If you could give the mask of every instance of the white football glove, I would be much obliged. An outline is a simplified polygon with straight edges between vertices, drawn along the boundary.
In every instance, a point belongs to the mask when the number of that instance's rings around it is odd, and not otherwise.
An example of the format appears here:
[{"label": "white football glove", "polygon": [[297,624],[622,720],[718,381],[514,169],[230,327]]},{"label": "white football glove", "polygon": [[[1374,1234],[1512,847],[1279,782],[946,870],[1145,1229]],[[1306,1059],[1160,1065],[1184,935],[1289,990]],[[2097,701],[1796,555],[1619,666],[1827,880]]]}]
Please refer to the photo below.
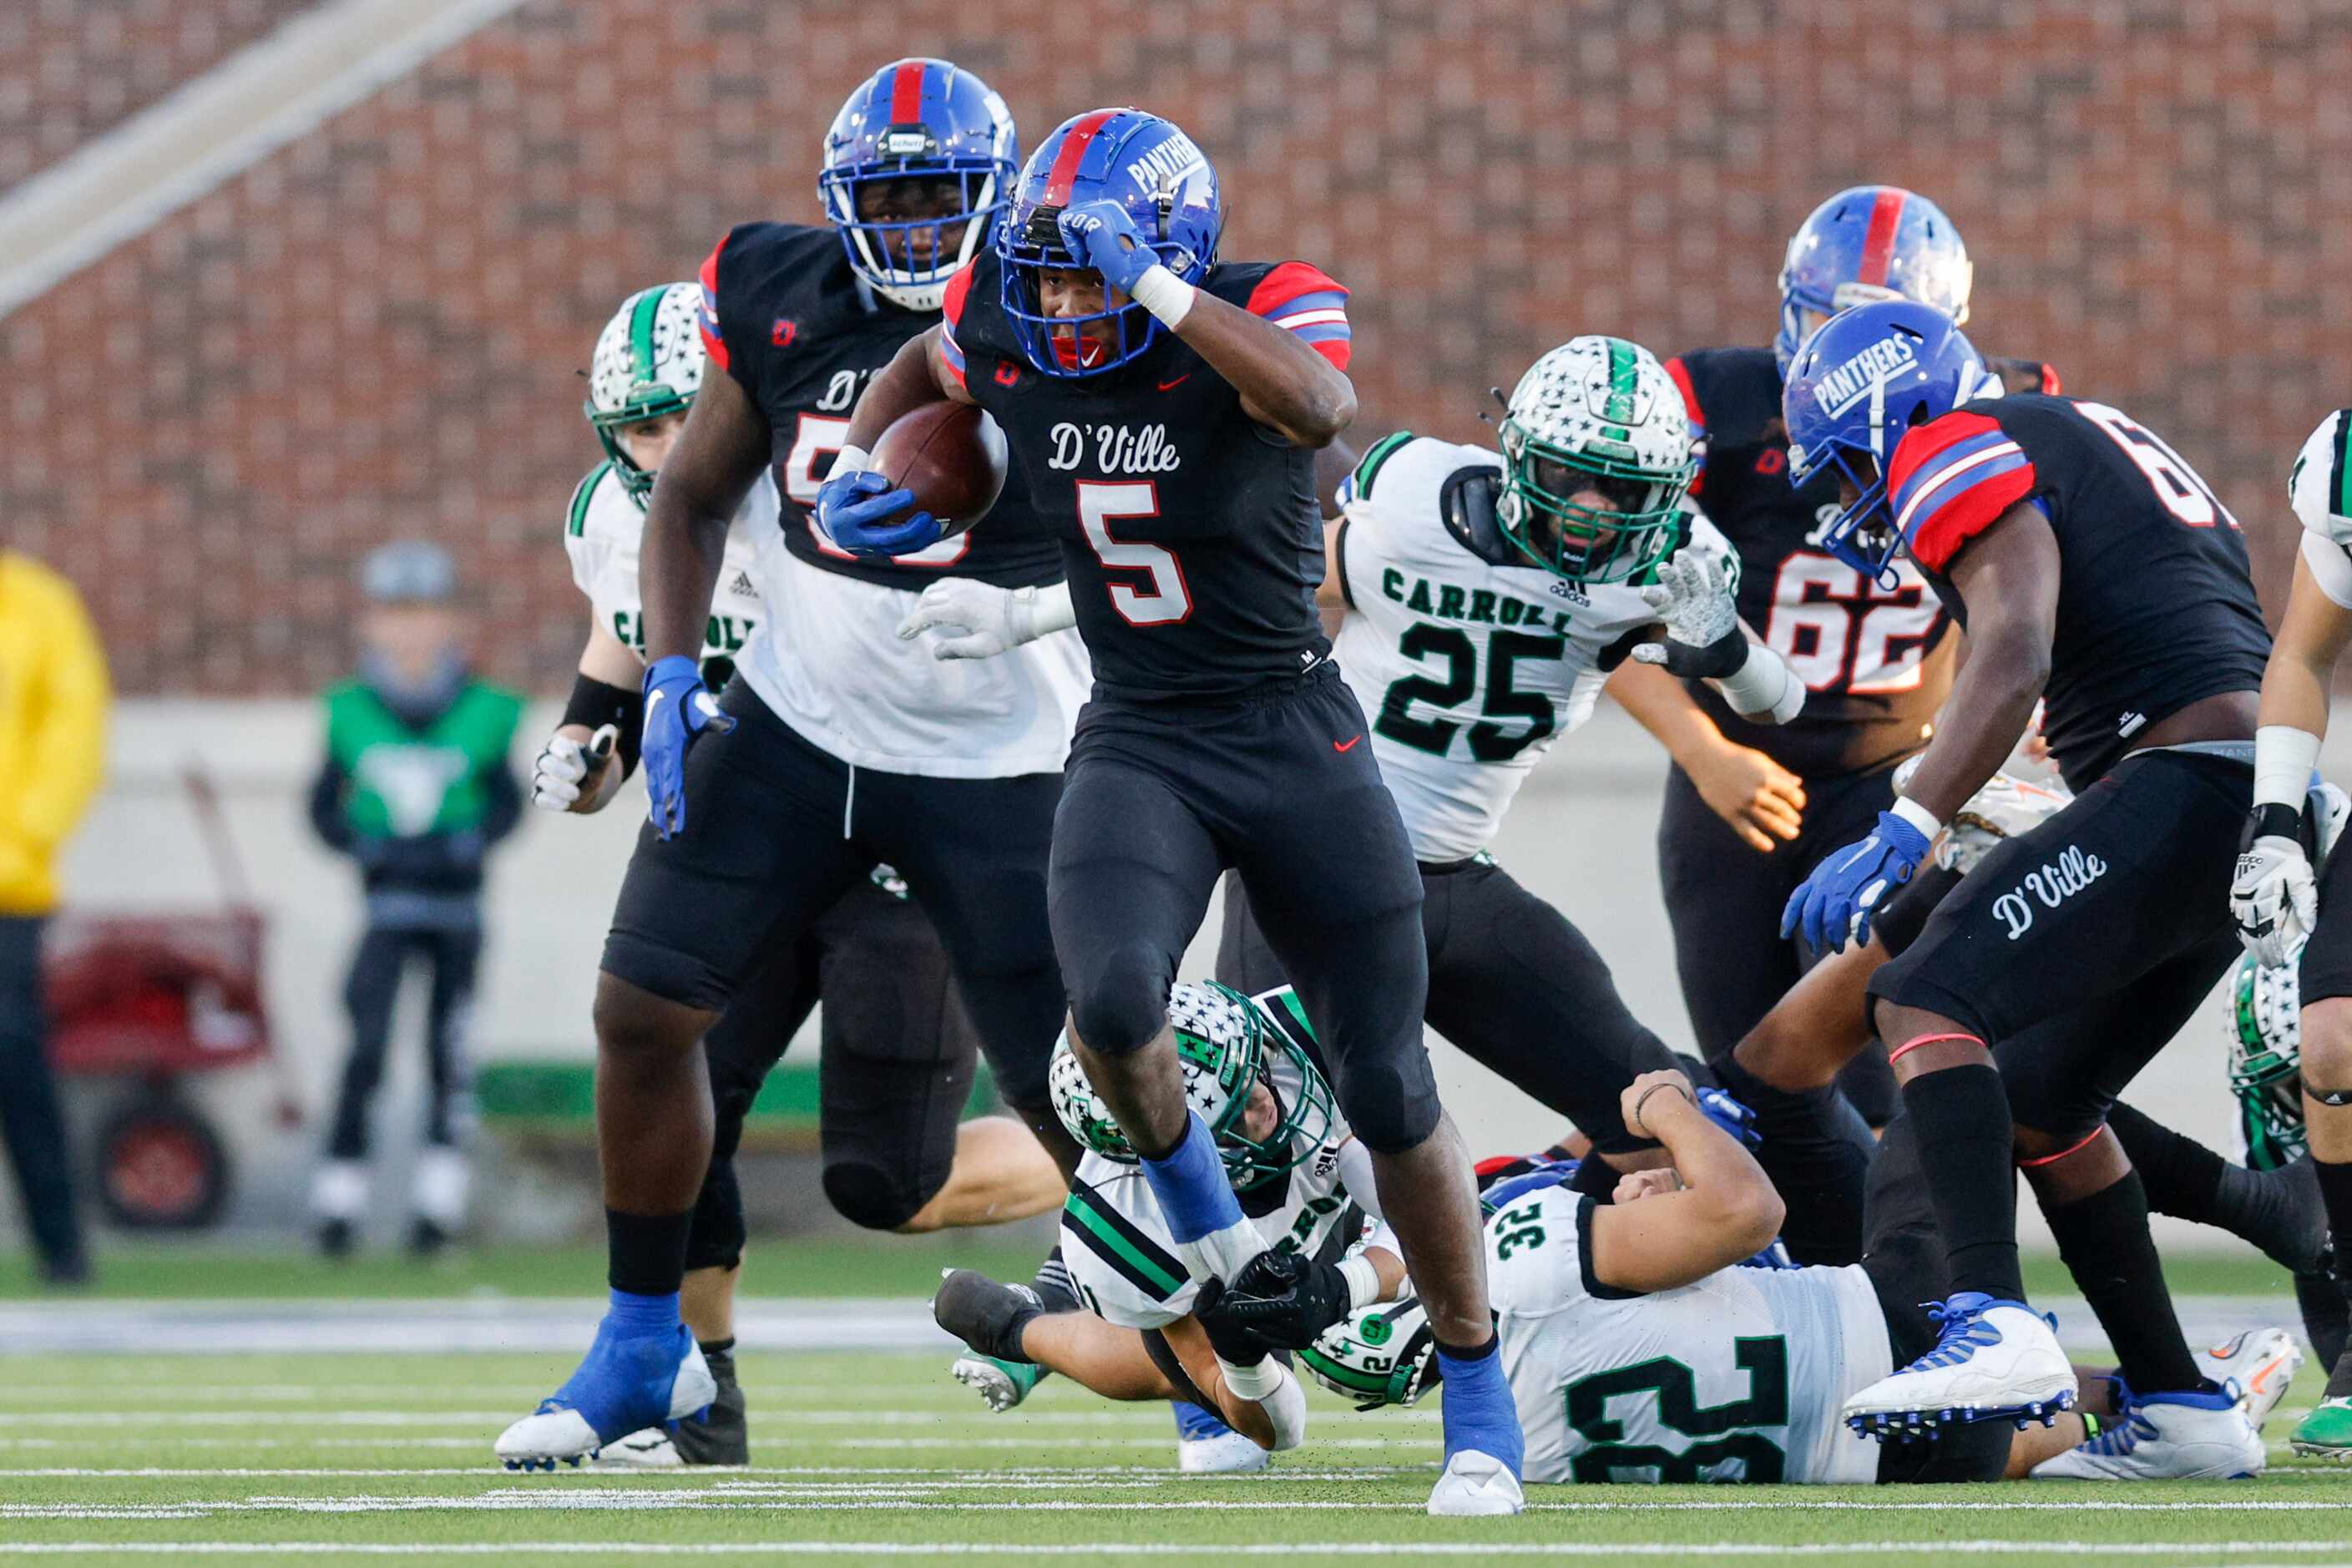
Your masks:
[{"label": "white football glove", "polygon": [[2292,837],[2270,835],[2256,838],[2239,856],[2230,895],[2231,911],[2242,943],[2261,965],[2276,966],[2286,964],[2316,924],[2318,898],[2315,876],[2299,841]]},{"label": "white football glove", "polygon": [[949,634],[933,638],[933,657],[940,660],[987,658],[999,656],[1055,628],[1038,625],[1039,588],[1003,589],[971,578],[949,576],[928,584],[897,630],[901,641],[911,641],[928,630]]},{"label": "white football glove", "polygon": [[591,775],[600,776],[610,760],[618,737],[617,726],[608,723],[594,731],[585,744],[560,732],[551,735],[535,762],[532,784],[532,802],[536,806],[560,813],[573,811]]},{"label": "white football glove", "polygon": [[[1721,677],[1738,667],[1740,650],[1725,644],[1738,629],[1738,614],[1732,593],[1734,580],[1728,562],[1711,552],[1685,547],[1655,567],[1656,583],[1641,590],[1644,601],[1666,626],[1671,642],[1638,644],[1631,652],[1637,662],[1664,666],[1678,676]],[[1729,668],[1717,668],[1728,656]]]}]

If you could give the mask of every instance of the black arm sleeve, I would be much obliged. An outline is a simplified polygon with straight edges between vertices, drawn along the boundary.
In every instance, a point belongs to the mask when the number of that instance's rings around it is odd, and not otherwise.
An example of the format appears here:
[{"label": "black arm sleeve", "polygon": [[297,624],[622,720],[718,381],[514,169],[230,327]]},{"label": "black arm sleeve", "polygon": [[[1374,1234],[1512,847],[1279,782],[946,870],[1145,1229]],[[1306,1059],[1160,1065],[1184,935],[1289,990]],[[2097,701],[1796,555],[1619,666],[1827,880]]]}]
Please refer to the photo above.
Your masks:
[{"label": "black arm sleeve", "polygon": [[640,754],[644,702],[643,692],[609,685],[584,674],[579,674],[561,721],[564,724],[579,724],[593,731],[609,722],[618,730],[617,745],[624,781],[635,773]]},{"label": "black arm sleeve", "polygon": [[331,755],[325,758],[309,793],[307,806],[310,820],[316,833],[330,847],[340,852],[349,852],[355,839],[341,806],[348,775]]}]

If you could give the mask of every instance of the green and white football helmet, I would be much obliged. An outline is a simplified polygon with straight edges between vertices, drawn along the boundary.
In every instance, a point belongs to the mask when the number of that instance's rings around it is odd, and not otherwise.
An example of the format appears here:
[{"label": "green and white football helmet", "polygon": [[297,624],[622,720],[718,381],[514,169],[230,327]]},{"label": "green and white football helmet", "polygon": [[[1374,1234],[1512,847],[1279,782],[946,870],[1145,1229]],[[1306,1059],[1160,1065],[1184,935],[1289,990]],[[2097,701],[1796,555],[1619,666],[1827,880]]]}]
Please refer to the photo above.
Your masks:
[{"label": "green and white football helmet", "polygon": [[[1678,388],[1649,351],[1622,339],[1587,334],[1546,353],[1524,374],[1507,403],[1499,435],[1506,478],[1496,512],[1500,531],[1529,560],[1574,584],[1595,584],[1636,580],[1670,554],[1682,533],[1682,504],[1696,469],[1688,415]],[[1612,502],[1615,510],[1577,504],[1574,495],[1594,489]]]},{"label": "green and white football helmet", "polygon": [[699,284],[686,280],[641,290],[625,300],[600,333],[592,359],[589,395],[583,408],[628,493],[642,503],[652,489],[655,476],[632,461],[614,437],[621,426],[688,409],[702,383],[707,357],[698,325]]},{"label": "green and white football helmet", "polygon": [[1366,1410],[1390,1405],[1409,1405],[1439,1382],[1433,1335],[1418,1298],[1409,1295],[1397,1301],[1376,1303],[1359,1310],[1324,1331],[1310,1347],[1298,1353],[1300,1363],[1318,1383]]},{"label": "green and white football helmet", "polygon": [[[1221,984],[1183,982],[1172,987],[1168,1008],[1189,1104],[1212,1131],[1234,1186],[1244,1191],[1286,1173],[1314,1154],[1330,1137],[1336,1123],[1331,1089],[1318,1068],[1284,1031],[1268,1024],[1252,999]],[[1049,1092],[1059,1121],[1082,1147],[1122,1163],[1137,1163],[1139,1156],[1084,1074],[1066,1034],[1057,1041],[1049,1067]],[[1262,1080],[1275,1098],[1276,1123],[1260,1138],[1252,1139],[1244,1130],[1250,1087]]]},{"label": "green and white football helmet", "polygon": [[2239,1103],[2249,1167],[2264,1171],[2283,1166],[2306,1152],[2307,1138],[2300,1086],[2299,950],[2285,966],[2264,966],[2250,953],[2242,958],[2232,978],[2229,1016],[2229,1084]]}]

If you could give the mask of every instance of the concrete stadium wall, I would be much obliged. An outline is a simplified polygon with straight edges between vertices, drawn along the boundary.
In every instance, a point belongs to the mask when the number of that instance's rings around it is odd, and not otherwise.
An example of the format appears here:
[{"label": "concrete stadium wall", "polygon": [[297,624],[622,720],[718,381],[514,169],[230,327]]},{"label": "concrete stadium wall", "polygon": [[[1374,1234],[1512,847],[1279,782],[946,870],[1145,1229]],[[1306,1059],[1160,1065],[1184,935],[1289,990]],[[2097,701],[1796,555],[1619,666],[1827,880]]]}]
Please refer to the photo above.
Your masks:
[{"label": "concrete stadium wall", "polygon": [[[222,1073],[192,1087],[226,1126],[242,1171],[235,1223],[254,1227],[295,1224],[344,1046],[339,987],[359,919],[353,877],[310,837],[301,805],[317,743],[315,710],[305,701],[127,701],[116,714],[111,779],[96,810],[74,841],[66,865],[70,902],[83,909],[131,910],[205,908],[218,896],[178,778],[192,759],[215,775],[260,903],[270,912],[269,997],[278,1033],[311,1113],[306,1131],[289,1134],[271,1122],[272,1079],[256,1069]],[[1628,1004],[1676,1047],[1690,1049],[1652,852],[1664,761],[1645,734],[1610,704],[1534,773],[1508,819],[1496,853],[1522,881],[1560,906],[1611,962]],[[531,810],[490,875],[490,937],[474,1034],[478,1058],[589,1058],[589,994],[613,895],[642,816],[642,793],[632,784],[614,807],[597,817],[557,819]],[[2135,1087],[2135,1104],[2221,1149],[2234,1151],[2219,1003],[2210,1006]],[[1446,1100],[1476,1152],[1539,1146],[1559,1133],[1555,1117],[1432,1037]],[[409,1011],[377,1122],[394,1173],[415,1139],[422,1059]],[[583,1210],[552,1194],[511,1200],[485,1194],[485,1203],[544,1204],[547,1212],[490,1215],[500,1231],[530,1233]],[[1213,909],[1184,972],[1209,973],[1217,922]],[[2208,1245],[2213,1235],[2180,1226],[2166,1231],[2168,1245]],[[769,1204],[822,1205],[813,1180],[804,1195],[763,1194]],[[532,714],[520,751],[533,748],[552,707]],[[2352,741],[2330,756],[2336,776],[2352,776]],[[85,1088],[75,1094],[78,1115],[89,1117],[103,1096]],[[794,1047],[795,1059],[810,1059],[817,1046],[813,1026]],[[2027,1203],[2029,1232],[2042,1235]]]}]

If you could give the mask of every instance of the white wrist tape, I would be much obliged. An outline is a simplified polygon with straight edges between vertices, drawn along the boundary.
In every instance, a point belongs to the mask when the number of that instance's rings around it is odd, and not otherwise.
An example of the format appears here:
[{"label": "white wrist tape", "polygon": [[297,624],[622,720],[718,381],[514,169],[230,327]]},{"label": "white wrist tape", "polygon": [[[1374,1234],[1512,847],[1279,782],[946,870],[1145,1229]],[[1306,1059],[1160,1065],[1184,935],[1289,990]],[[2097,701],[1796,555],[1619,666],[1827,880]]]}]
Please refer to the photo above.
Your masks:
[{"label": "white wrist tape", "polygon": [[1179,328],[1194,303],[1195,289],[1163,265],[1155,264],[1142,274],[1130,291],[1130,298],[1171,331]]},{"label": "white wrist tape", "polygon": [[1790,721],[1802,709],[1807,690],[1778,653],[1769,647],[1750,642],[1744,665],[1732,675],[1709,682],[1741,717],[1779,725]]},{"label": "white wrist tape", "polygon": [[1287,1371],[1279,1361],[1270,1354],[1256,1364],[1245,1367],[1237,1366],[1219,1356],[1219,1365],[1227,1387],[1239,1397],[1255,1402],[1262,1401],[1277,1387]]},{"label": "white wrist tape", "polygon": [[1906,796],[1898,796],[1889,809],[1892,814],[1917,828],[1926,837],[1931,840],[1941,831],[1943,824],[1925,808]]},{"label": "white wrist tape", "polygon": [[1073,627],[1076,623],[1069,582],[1066,580],[1037,588],[1031,610],[1031,630],[1033,637],[1040,637]]},{"label": "white wrist tape", "polygon": [[1297,1447],[1305,1436],[1308,1413],[1303,1389],[1286,1367],[1271,1355],[1253,1368],[1238,1369],[1220,1359],[1220,1365],[1228,1389],[1239,1397],[1258,1404],[1274,1429],[1273,1451],[1283,1451]]},{"label": "white wrist tape", "polygon": [[1358,1255],[1347,1258],[1337,1266],[1349,1283],[1351,1310],[1360,1310],[1380,1298],[1381,1287],[1378,1270],[1370,1258]]},{"label": "white wrist tape", "polygon": [[871,454],[866,449],[853,446],[845,446],[837,449],[830,473],[846,474],[869,469],[871,466]]},{"label": "white wrist tape", "polygon": [[2310,787],[2322,743],[2320,737],[2306,731],[2288,725],[2261,725],[2256,732],[2253,795],[2254,805],[2286,805],[2300,812]]}]

